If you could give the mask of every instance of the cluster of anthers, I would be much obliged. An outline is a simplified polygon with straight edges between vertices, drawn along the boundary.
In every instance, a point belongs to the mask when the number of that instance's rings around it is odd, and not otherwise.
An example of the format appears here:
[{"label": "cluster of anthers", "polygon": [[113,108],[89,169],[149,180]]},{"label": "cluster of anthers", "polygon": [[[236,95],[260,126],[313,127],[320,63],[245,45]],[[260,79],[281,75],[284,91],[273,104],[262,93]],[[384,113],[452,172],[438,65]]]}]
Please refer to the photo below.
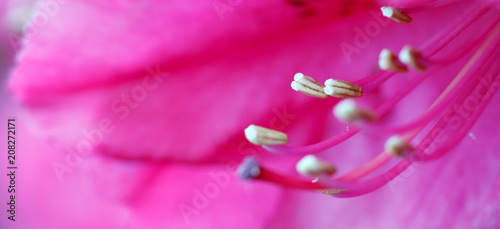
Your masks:
[{"label": "cluster of anthers", "polygon": [[[496,61],[500,56],[500,18],[497,3],[485,1],[477,1],[468,10],[445,30],[420,47],[404,46],[397,56],[387,49],[381,51],[378,62],[381,70],[354,82],[329,79],[322,85],[312,78],[301,73],[296,74],[291,86],[294,90],[316,98],[333,99],[328,96],[339,98],[333,112],[336,118],[348,125],[345,131],[321,142],[305,146],[290,146],[287,134],[251,124],[245,131],[246,138],[254,144],[260,145],[268,151],[284,155],[304,156],[295,167],[300,175],[313,176],[314,180],[281,174],[261,166],[255,158],[246,158],[238,169],[239,176],[244,179],[258,179],[293,188],[314,190],[337,197],[353,197],[368,193],[381,187],[398,176],[413,163],[438,159],[450,151],[469,131],[484,110],[498,88],[499,84],[496,80],[499,74],[500,66]],[[376,122],[382,117],[427,77],[448,65],[457,63],[463,58],[469,59],[457,74],[428,109],[416,119],[401,126],[391,127],[384,126]],[[367,163],[348,173],[335,177],[336,167],[312,155],[331,148],[356,134],[364,127],[377,124],[377,129],[392,134],[385,143],[384,151]],[[372,108],[360,106],[356,99],[369,93],[394,75],[401,73],[412,74],[407,86],[396,92],[381,104]],[[381,8],[383,15],[399,23],[408,23],[412,21],[411,14],[455,2],[454,1],[435,1],[422,6],[403,9],[385,6]],[[385,172],[374,174],[393,159],[398,161]],[[418,142],[416,136],[421,136]]]}]

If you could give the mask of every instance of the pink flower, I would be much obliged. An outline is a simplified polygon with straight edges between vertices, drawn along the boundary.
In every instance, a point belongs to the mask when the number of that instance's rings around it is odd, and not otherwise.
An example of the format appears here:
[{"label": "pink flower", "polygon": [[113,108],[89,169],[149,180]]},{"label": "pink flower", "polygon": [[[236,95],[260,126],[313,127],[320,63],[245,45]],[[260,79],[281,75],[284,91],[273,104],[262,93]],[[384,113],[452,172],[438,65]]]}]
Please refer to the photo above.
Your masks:
[{"label": "pink flower", "polygon": [[[493,105],[481,110],[483,98],[492,104],[499,103],[492,93],[478,97],[467,114],[457,102],[458,110],[448,109],[463,92],[465,102],[481,83],[496,90],[495,78],[499,71],[492,61],[499,55],[494,48],[498,41],[498,6],[489,2],[443,2],[421,1],[414,3],[388,4],[408,11],[413,20],[410,24],[399,24],[382,17],[378,7],[386,5],[369,1],[250,1],[165,2],[155,1],[47,1],[41,2],[31,24],[25,32],[24,46],[10,80],[10,91],[28,116],[18,119],[20,133],[27,133],[21,147],[24,176],[20,176],[19,198],[27,220],[15,222],[29,228],[257,228],[402,228],[494,228],[499,226],[498,174],[499,168],[496,138],[500,129],[492,124],[499,111]],[[447,155],[432,162],[404,163],[433,156],[417,157],[413,155],[430,154],[427,146],[408,151],[397,151],[405,158],[379,157],[383,163],[374,163],[374,178],[400,161],[401,165],[375,182],[353,181],[361,176],[344,176],[344,180],[321,179],[317,184],[298,177],[294,169],[299,157],[274,155],[250,144],[244,137],[243,130],[251,123],[287,133],[290,139],[288,146],[264,146],[267,150],[284,154],[302,155],[306,150],[297,146],[321,142],[344,131],[347,126],[332,115],[332,110],[339,100],[309,98],[290,89],[289,83],[295,73],[302,72],[321,82],[332,77],[363,85],[363,96],[355,101],[370,109],[376,109],[377,124],[365,123],[361,132],[337,145],[339,138],[306,149],[335,166],[339,177],[363,165],[384,150],[384,142],[392,135],[389,129],[417,119],[416,126],[427,123],[427,119],[418,119],[477,52],[477,57],[464,75],[468,83],[458,83],[450,93],[455,96],[444,98],[435,106],[445,112],[456,125],[439,132],[448,136],[438,135],[427,139],[425,134],[433,126],[418,132],[414,142],[402,141],[415,146],[421,141],[428,140],[438,148],[450,142],[450,150],[440,150]],[[412,70],[404,74],[376,73],[379,53],[384,48],[397,52],[408,43],[422,52],[416,63],[425,65],[429,77],[418,86],[417,81],[428,75]],[[247,175],[267,180],[271,171],[283,176],[273,184],[266,182],[239,182],[233,174],[236,163],[249,154],[258,156],[261,164],[259,175],[250,167]],[[336,197],[364,195],[355,198],[339,199],[312,191],[294,189],[298,187],[313,189],[335,188],[343,191]],[[400,69],[413,65],[400,58],[394,62]],[[394,95],[398,90],[409,91],[408,97]],[[429,118],[439,118],[442,112],[430,111]],[[347,134],[354,133],[359,126],[350,125]],[[463,130],[466,138],[452,138]],[[445,37],[461,32],[448,42]],[[390,104],[396,98],[405,102]],[[38,196],[27,194],[36,189]],[[481,113],[476,123],[474,115]]]}]

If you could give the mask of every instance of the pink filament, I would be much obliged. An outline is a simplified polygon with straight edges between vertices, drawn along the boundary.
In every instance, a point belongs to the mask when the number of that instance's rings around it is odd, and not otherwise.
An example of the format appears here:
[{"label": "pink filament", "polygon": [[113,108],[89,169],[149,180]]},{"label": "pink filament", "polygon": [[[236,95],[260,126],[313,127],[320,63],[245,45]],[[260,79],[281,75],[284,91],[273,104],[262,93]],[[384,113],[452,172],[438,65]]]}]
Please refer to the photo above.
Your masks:
[{"label": "pink filament", "polygon": [[[481,32],[477,32],[478,36],[472,41],[468,40],[464,42],[466,44],[457,44],[457,46],[461,46],[461,52],[457,54],[448,56],[449,57],[444,57],[437,59],[427,59],[423,60],[428,64],[431,65],[435,64],[446,65],[455,62],[461,58],[472,49],[472,48],[477,46],[481,41],[485,39],[486,35],[491,31],[498,22],[500,19],[497,16],[495,20],[488,20],[487,22],[488,24],[483,27],[482,26]],[[488,12],[492,14],[497,12],[494,11],[492,12]]]},{"label": "pink filament", "polygon": [[[499,82],[496,81],[499,75],[495,75],[492,84],[487,89],[487,94],[477,96],[476,98],[483,101],[474,108],[474,112],[463,125],[460,129],[449,131],[455,133],[454,136],[438,149],[426,154],[423,153],[427,147],[425,148],[421,146],[428,141],[433,142],[437,136],[430,134],[435,130],[440,130],[450,123],[450,120],[447,120],[446,117],[454,116],[457,110],[463,108],[465,103],[468,98],[472,98],[474,92],[479,91],[480,87],[483,86],[481,80],[483,80],[487,77],[482,77],[476,80],[477,83],[466,88],[463,89],[469,93],[460,96],[454,104],[440,120],[438,123],[422,141],[416,148],[417,157],[415,156],[414,160],[419,161],[427,161],[439,158],[443,156],[451,149],[460,142],[470,129],[491,99],[496,91],[498,87]],[[493,72],[498,72],[500,68],[497,66]],[[453,108],[458,106],[458,109]],[[500,52],[496,53],[500,55]],[[488,97],[484,97],[488,94]]]},{"label": "pink filament", "polygon": [[362,189],[366,186],[373,186],[379,183],[379,181],[374,179],[372,180],[362,182],[358,182],[340,181],[335,179],[333,180],[326,178],[320,178],[318,182],[315,182],[281,174],[275,172],[263,167],[260,167],[260,174],[255,178],[262,180],[278,184],[285,187],[300,189],[311,189],[315,190],[322,189],[350,190],[357,189]]},{"label": "pink filament", "polygon": [[439,1],[431,1],[422,5],[411,7],[409,7],[401,8],[402,11],[409,14],[416,13],[435,8],[458,2],[458,0],[443,0]]},{"label": "pink filament", "polygon": [[489,11],[491,6],[480,6],[468,12],[464,13],[462,18],[458,18],[453,26],[448,27],[448,30],[442,33],[441,36],[437,36],[436,38],[431,40],[426,44],[420,49],[423,50],[422,55],[429,58],[431,57],[441,50],[446,46],[461,33],[473,23],[477,21]]},{"label": "pink filament", "polygon": [[320,183],[314,183],[311,181],[309,181],[288,176],[276,173],[276,172],[270,170],[263,167],[260,167],[260,174],[255,178],[262,180],[274,183],[279,184],[282,186],[291,188],[300,189],[327,189],[327,187]]},{"label": "pink filament", "polygon": [[[287,145],[269,146],[265,146],[263,147],[270,152],[287,155],[301,155],[314,154],[329,149],[353,136],[361,130],[361,129],[353,127],[326,140],[315,144],[304,146],[291,146]],[[471,15],[471,17],[467,17],[465,21],[459,21],[460,23],[451,27],[451,31],[447,31],[441,34],[436,45],[429,43],[423,46],[429,51],[428,57],[432,56],[442,49],[475,21],[479,19],[486,12],[492,8],[481,7],[478,9],[474,9],[466,15]],[[395,72],[378,71],[378,72],[357,81],[354,83],[363,86],[365,93],[369,92],[396,74]],[[409,87],[399,92],[397,96],[394,96],[383,104],[376,110],[380,117],[387,112],[399,101],[421,82],[422,78],[418,77],[418,80],[412,80]],[[444,109],[444,105],[441,106],[423,119],[410,124],[409,128],[398,129],[403,131],[420,126],[430,119],[440,111],[440,109]]]},{"label": "pink filament", "polygon": [[[290,155],[296,156],[301,155],[313,154],[329,149],[342,142],[348,139],[360,131],[360,129],[356,127],[349,126],[348,130],[346,130],[328,139],[318,143],[306,146],[293,146],[285,145],[263,146],[267,151],[279,154]],[[387,100],[376,109],[377,114],[380,116],[384,115],[387,112],[398,102],[408,94],[415,87],[421,82],[430,74],[424,75],[420,74],[413,78],[412,78],[408,84],[408,87],[400,89],[394,96]]]},{"label": "pink filament", "polygon": [[342,181],[356,181],[360,179],[374,171],[379,168],[393,158],[394,157],[390,154],[386,152],[382,152],[373,159],[364,165],[357,169],[353,171],[338,178],[337,179],[337,180]]},{"label": "pink filament", "polygon": [[326,140],[312,145],[304,146],[293,146],[283,145],[267,146],[263,146],[267,151],[280,154],[297,156],[300,155],[314,154],[331,148],[336,145],[346,140],[354,135],[360,131],[360,129],[355,127],[350,127],[349,129],[338,134]]},{"label": "pink filament", "polygon": [[[397,133],[406,132],[424,125],[427,125],[435,116],[443,111],[447,107],[448,107],[452,100],[456,98],[459,93],[463,92],[463,86],[470,84],[469,80],[473,77],[474,71],[471,70],[465,78],[461,80],[459,84],[452,89],[449,93],[445,93],[444,97],[437,103],[433,106],[424,114],[420,117],[412,122],[399,127],[392,128],[382,127],[377,127],[386,132],[393,133]],[[494,25],[498,23],[500,19],[492,21],[495,22],[488,27],[490,27],[486,32],[492,29]],[[480,41],[482,39],[478,39],[475,43]],[[469,50],[473,47],[468,47]]]},{"label": "pink filament", "polygon": [[[492,83],[488,89],[491,95],[485,98],[486,94],[479,96],[480,103],[478,104],[468,121],[457,131],[452,131],[456,133],[453,138],[448,141],[444,146],[426,155],[422,154],[430,145],[425,144],[429,138],[433,142],[435,137],[432,133],[450,122],[446,120],[445,114],[438,123],[421,142],[417,148],[417,154],[409,158],[402,161],[385,173],[376,177],[363,182],[363,187],[356,190],[352,190],[335,195],[335,197],[352,197],[368,193],[384,185],[399,175],[415,161],[433,160],[444,155],[461,141],[480,116],[493,96],[497,89],[494,82],[497,76],[495,75]],[[481,54],[481,58],[475,63],[473,68],[469,72],[470,76],[478,72],[478,67],[483,69],[478,73],[485,73],[489,68],[490,63],[494,62],[498,53],[497,48],[500,44],[500,38],[495,36],[500,32],[500,24],[498,24],[495,30],[489,38],[477,52],[476,54]],[[471,93],[475,92],[481,85],[480,80],[485,78],[484,76],[478,78],[476,82],[462,88],[463,92],[455,103],[461,105],[459,109],[464,106],[466,99],[472,96]],[[446,113],[451,112],[454,116],[455,110],[451,106]],[[495,66],[494,72],[500,70],[500,66]],[[484,52],[483,46],[490,47]],[[495,42],[491,43],[494,38]],[[372,165],[377,167],[377,164]],[[474,57],[470,59],[474,60]]]},{"label": "pink filament", "polygon": [[[261,172],[258,178],[264,180],[283,185],[287,187],[303,189],[314,189],[316,190],[323,189],[345,190],[345,191],[331,196],[339,198],[353,197],[365,194],[375,190],[386,184],[398,176],[410,166],[414,160],[404,159],[385,173],[361,182],[348,182],[357,180],[374,170],[380,165],[388,161],[392,157],[382,154],[363,167],[341,177],[333,180],[329,180],[321,179],[319,183],[314,183],[300,179],[279,174],[261,167]],[[479,104],[468,121],[458,132],[453,139],[448,142],[445,146],[436,151],[431,155],[427,155],[422,158],[431,159],[438,158],[455,146],[462,139],[465,134],[474,124],[480,116],[491,100],[498,87],[491,83],[489,90],[491,94],[487,97],[483,96]],[[429,146],[421,148],[419,144],[419,148],[422,152]],[[465,101],[466,95],[463,98],[461,102]],[[473,89],[477,88],[480,84],[477,84]],[[494,80],[499,76],[497,75]]]},{"label": "pink filament", "polygon": [[[444,114],[419,143],[413,152],[387,171],[374,177],[362,180],[361,179],[372,173],[393,158],[390,154],[383,152],[369,162],[357,169],[336,179],[330,179],[322,177],[316,183],[276,173],[263,167],[257,178],[292,188],[341,191],[331,196],[342,198],[359,196],[373,191],[383,186],[398,176],[416,161],[427,161],[436,159],[445,155],[459,143],[479,118],[496,92],[500,84],[497,80],[500,76],[500,65],[496,65],[496,60],[500,55],[500,37],[496,35],[500,33],[500,22],[498,18],[489,25],[487,29],[479,34],[491,34],[485,39],[481,36],[471,44],[466,46],[466,50],[459,55],[463,55],[476,46],[478,42],[485,40],[461,71],[452,81],[427,112],[418,119],[402,127],[387,129],[391,131],[407,132],[404,137],[410,141],[416,137],[432,119],[448,107]],[[359,132],[360,128],[351,128],[327,140],[313,145],[297,147],[281,146],[263,146],[268,150],[272,152],[298,155],[319,152],[332,147]],[[429,58],[446,46],[470,25],[491,8],[481,7],[476,9],[463,21],[442,36],[438,43],[432,43],[425,49]],[[377,108],[377,112],[382,115],[389,111],[392,107],[396,103],[424,79],[424,75],[412,78],[410,87],[400,91]],[[370,90],[376,87],[394,75],[394,73],[380,71],[358,81],[359,85],[365,85]],[[462,115],[459,111],[464,108],[471,112],[469,117],[463,117],[465,121],[458,127],[450,127],[450,117],[455,118]],[[425,153],[434,144],[438,143],[436,138],[444,133],[453,136],[435,150]],[[479,101],[473,106],[467,107],[468,98],[475,98]],[[495,73],[492,77],[492,82],[488,82],[486,74],[491,72]],[[478,94],[482,87],[486,88],[488,93]],[[458,53],[454,52],[448,54],[449,58]],[[491,28],[496,25],[495,29],[490,33]],[[447,4],[454,1],[446,1]],[[444,36],[446,41],[441,40]],[[485,86],[485,82],[490,85]],[[452,101],[452,105],[448,106]]]},{"label": "pink filament", "polygon": [[[498,87],[493,86],[493,83],[490,88],[492,95],[487,97],[483,97],[480,103],[477,107],[475,111],[466,123],[457,133],[446,145],[435,151],[431,154],[423,157],[412,157],[411,160],[405,159],[400,162],[395,166],[385,173],[376,177],[367,180],[359,183],[360,188],[352,189],[351,190],[334,195],[332,196],[340,198],[353,197],[365,194],[375,190],[381,187],[398,176],[403,172],[411,165],[413,161],[418,161],[431,160],[436,159],[442,156],[451,149],[458,144],[474,124],[480,116],[491,100]],[[423,152],[428,146],[426,147],[420,147]]]}]

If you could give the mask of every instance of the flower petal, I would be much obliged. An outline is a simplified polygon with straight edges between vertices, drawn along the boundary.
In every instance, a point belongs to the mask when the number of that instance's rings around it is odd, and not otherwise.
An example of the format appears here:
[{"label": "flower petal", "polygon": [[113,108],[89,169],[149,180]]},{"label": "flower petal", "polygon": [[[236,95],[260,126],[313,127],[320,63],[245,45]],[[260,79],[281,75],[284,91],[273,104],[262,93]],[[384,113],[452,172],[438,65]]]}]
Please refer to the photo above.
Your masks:
[{"label": "flower petal", "polygon": [[[236,50],[240,51],[252,49],[256,43],[260,43],[290,34],[300,29],[331,21],[362,7],[368,3],[354,5],[346,1],[328,1],[318,4],[312,1],[304,1],[304,5],[298,6],[288,1],[229,1],[225,3],[219,0],[213,1],[157,1],[151,0],[138,2],[132,1],[57,1],[47,0],[40,3],[39,9],[33,17],[25,35],[23,52],[19,58],[20,64],[12,76],[11,90],[22,102],[38,101],[84,88],[108,85],[140,77],[146,72],[145,67],[158,64],[168,71],[193,65],[223,55],[231,55]],[[221,13],[218,3],[227,5],[227,11]],[[309,11],[310,15],[303,16],[303,10]]]}]

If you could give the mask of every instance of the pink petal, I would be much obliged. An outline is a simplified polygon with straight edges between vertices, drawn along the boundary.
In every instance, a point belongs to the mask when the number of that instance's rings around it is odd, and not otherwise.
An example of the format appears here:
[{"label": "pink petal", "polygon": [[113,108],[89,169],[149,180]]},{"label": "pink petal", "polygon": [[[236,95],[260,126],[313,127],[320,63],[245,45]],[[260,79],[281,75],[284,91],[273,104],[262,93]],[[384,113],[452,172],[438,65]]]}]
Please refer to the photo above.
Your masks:
[{"label": "pink petal", "polygon": [[[321,71],[316,67],[325,65],[325,60],[345,59],[338,53],[336,46],[317,54],[315,62],[304,56],[317,51],[310,48],[317,40],[329,45],[331,41],[325,42],[321,34],[297,33],[298,29],[339,16],[329,11],[328,18],[320,15],[310,18],[302,18],[290,4],[281,2],[271,3],[243,3],[238,9],[241,13],[228,14],[228,18],[221,22],[210,3],[204,3],[198,8],[184,8],[172,3],[135,6],[106,3],[83,3],[75,2],[62,6],[60,12],[36,33],[28,36],[28,41],[11,80],[11,90],[29,109],[42,134],[58,140],[72,148],[91,144],[107,154],[130,159],[173,159],[195,161],[212,160],[219,147],[229,145],[236,146],[245,141],[240,130],[251,122],[269,122],[275,113],[283,113],[292,106],[276,106],[294,98],[288,95],[270,100],[273,95],[293,92],[287,87],[289,79],[296,71],[304,70],[314,74]],[[138,109],[122,100],[121,95],[135,93],[137,100],[142,100]],[[165,76],[155,89],[150,85],[156,82],[147,76],[149,68]],[[99,128],[103,121],[115,129],[101,135],[92,131]],[[276,40],[277,36],[285,36],[296,32],[298,37]],[[277,4],[282,11],[265,11],[266,7],[277,8],[269,4]],[[335,37],[340,35],[330,29],[328,36]],[[172,20],[181,16],[186,19],[182,21]],[[152,12],[143,18],[143,11]],[[99,27],[101,22],[106,22],[106,27]],[[213,47],[214,42],[225,45]],[[207,28],[214,30],[207,34]],[[344,21],[342,27],[349,25]],[[206,16],[207,20],[198,20]],[[307,63],[313,65],[306,68]],[[296,46],[295,50],[288,49]]]},{"label": "pink petal", "polygon": [[303,8],[284,1],[274,1],[248,2],[234,1],[233,12],[223,12],[224,19],[219,18],[217,9],[214,5],[217,1],[168,2],[156,1],[143,1],[139,4],[135,2],[111,1],[104,2],[94,1],[73,1],[56,4],[52,1],[42,1],[40,9],[33,18],[33,22],[26,32],[26,43],[24,51],[20,58],[21,64],[13,75],[11,90],[22,101],[36,101],[70,91],[114,83],[141,77],[148,66],[160,65],[167,71],[183,68],[224,55],[231,55],[238,51],[253,49],[254,45],[290,34],[300,29],[322,22],[330,21],[365,5],[353,6],[346,1],[330,1],[321,5],[306,6],[307,10],[315,10],[313,16],[303,16]]}]

